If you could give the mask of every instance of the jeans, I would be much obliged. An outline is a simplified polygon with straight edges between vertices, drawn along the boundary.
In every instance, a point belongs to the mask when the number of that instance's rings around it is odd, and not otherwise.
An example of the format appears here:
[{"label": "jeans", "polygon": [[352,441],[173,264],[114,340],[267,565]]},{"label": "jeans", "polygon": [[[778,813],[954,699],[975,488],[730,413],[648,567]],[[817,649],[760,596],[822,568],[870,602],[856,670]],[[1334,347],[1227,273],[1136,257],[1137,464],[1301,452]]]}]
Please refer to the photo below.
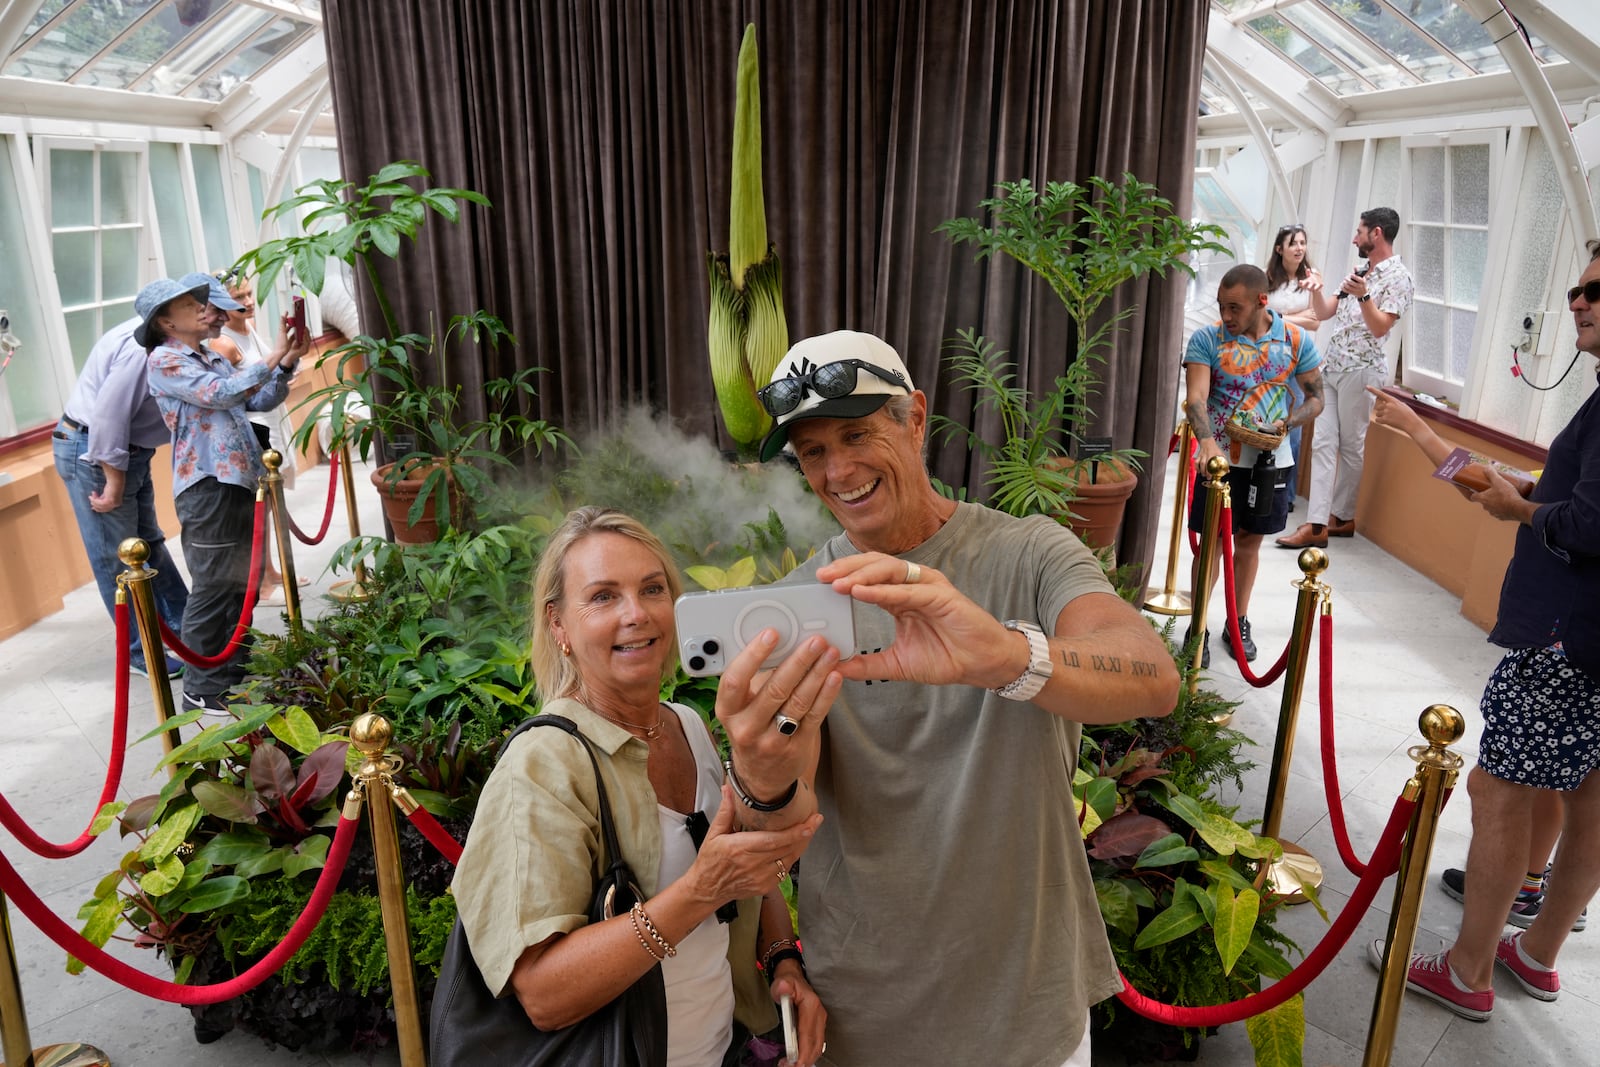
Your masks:
[{"label": "jeans", "polygon": [[[104,491],[105,477],[100,467],[81,461],[89,443],[87,433],[60,422],[53,438],[54,465],[65,486],[102,600],[113,617],[118,574],[124,569],[116,551],[124,539],[136,537],[146,540],[151,552],[146,566],[155,571],[152,588],[158,613],[174,633],[182,630],[189,591],[165,544],[165,536],[156,517],[150,467],[155,450],[131,445],[122,503],[111,513],[98,513],[91,507],[89,496]],[[130,603],[131,651],[135,665],[143,661],[142,646]]]},{"label": "jeans", "polygon": [[[182,526],[181,539],[193,586],[184,619],[182,638],[186,647],[201,655],[216,655],[226,646],[243,612],[251,562],[255,495],[252,491],[207,477],[182,490],[175,502]],[[188,667],[184,681],[184,697],[219,696],[243,678],[245,653],[243,647],[219,667]]]}]

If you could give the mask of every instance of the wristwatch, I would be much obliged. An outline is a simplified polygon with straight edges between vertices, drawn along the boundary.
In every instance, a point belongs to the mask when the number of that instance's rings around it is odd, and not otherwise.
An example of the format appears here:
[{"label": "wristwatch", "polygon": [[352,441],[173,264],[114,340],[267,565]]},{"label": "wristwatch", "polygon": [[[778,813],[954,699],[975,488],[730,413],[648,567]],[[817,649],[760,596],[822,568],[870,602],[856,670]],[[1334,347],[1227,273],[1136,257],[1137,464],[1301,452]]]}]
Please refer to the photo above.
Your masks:
[{"label": "wristwatch", "polygon": [[1029,646],[1030,661],[1023,674],[1010,683],[992,691],[1002,698],[1019,701],[1030,700],[1041,691],[1052,674],[1053,668],[1046,636],[1039,626],[1025,620],[1006,620],[1003,625],[1008,629],[1023,634]]},{"label": "wristwatch", "polygon": [[1371,298],[1371,293],[1367,294],[1364,294],[1358,297],[1358,302],[1368,302]]}]

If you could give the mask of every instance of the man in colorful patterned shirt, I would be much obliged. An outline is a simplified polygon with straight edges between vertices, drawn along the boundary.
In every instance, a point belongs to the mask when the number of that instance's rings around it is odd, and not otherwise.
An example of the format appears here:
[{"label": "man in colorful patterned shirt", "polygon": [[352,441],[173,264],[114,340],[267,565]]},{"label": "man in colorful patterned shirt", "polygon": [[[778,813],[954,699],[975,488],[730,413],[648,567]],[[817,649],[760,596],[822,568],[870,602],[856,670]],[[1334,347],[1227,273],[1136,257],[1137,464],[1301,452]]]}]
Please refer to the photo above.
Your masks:
[{"label": "man in colorful patterned shirt", "polygon": [[1354,535],[1356,502],[1363,467],[1365,439],[1374,401],[1366,389],[1386,384],[1389,374],[1384,343],[1401,317],[1410,309],[1414,291],[1412,277],[1392,247],[1401,221],[1393,209],[1381,207],[1362,212],[1352,243],[1368,265],[1351,273],[1334,292],[1326,287],[1313,295],[1313,305],[1321,321],[1333,320],[1332,334],[1326,346],[1325,375],[1327,402],[1316,422],[1313,438],[1307,522],[1275,543],[1284,548],[1326,547],[1329,536],[1346,537]]},{"label": "man in colorful patterned shirt", "polygon": [[[1323,404],[1321,361],[1311,336],[1268,307],[1269,280],[1261,268],[1238,264],[1223,276],[1218,289],[1219,322],[1193,333],[1184,356],[1186,383],[1185,413],[1200,448],[1200,469],[1212,457],[1224,454],[1223,428],[1231,419],[1259,432],[1285,434],[1277,449],[1271,453],[1237,442],[1225,441],[1231,468],[1229,476],[1239,648],[1234,648],[1229,626],[1223,637],[1235,657],[1253,661],[1257,654],[1247,614],[1264,536],[1284,529],[1293,492],[1294,460],[1286,431],[1315,419]],[[1205,515],[1205,492],[1195,492],[1189,528],[1199,531]],[[1304,390],[1305,402],[1292,409],[1288,382],[1292,375]],[[1209,598],[1209,585],[1202,593],[1192,579],[1197,598]],[[1216,565],[1210,574],[1213,581],[1221,568]],[[1209,663],[1209,647],[1202,662]]]},{"label": "man in colorful patterned shirt", "polygon": [[[134,338],[149,351],[149,386],[173,435],[173,485],[184,553],[193,585],[181,635],[186,646],[202,655],[215,655],[225,647],[243,610],[251,556],[254,497],[258,479],[266,473],[247,411],[273,409],[287,396],[289,377],[307,346],[301,339],[291,343],[287,320],[281,323],[277,347],[262,361],[236,368],[204,344],[220,330],[230,298],[213,280],[206,304],[193,297],[187,277],[182,281],[160,280],[142,289],[134,304],[141,321]],[[242,654],[216,667],[190,667],[184,682],[184,708],[226,714],[223,694],[242,677]]]}]

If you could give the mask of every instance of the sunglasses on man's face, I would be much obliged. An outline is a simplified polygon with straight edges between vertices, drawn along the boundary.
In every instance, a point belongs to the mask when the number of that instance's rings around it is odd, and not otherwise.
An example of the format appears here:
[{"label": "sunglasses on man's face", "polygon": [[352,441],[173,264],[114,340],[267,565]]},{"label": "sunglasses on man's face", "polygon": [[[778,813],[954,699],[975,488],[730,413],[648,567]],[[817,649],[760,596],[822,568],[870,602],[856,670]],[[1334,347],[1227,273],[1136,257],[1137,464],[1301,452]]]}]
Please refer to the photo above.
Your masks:
[{"label": "sunglasses on man's face", "polygon": [[1582,296],[1587,304],[1594,305],[1600,305],[1600,279],[1596,279],[1579,286],[1574,286],[1567,291],[1567,298],[1569,305]]},{"label": "sunglasses on man's face", "polygon": [[885,381],[910,391],[909,383],[898,373],[858,359],[846,359],[822,365],[804,374],[781,378],[758,390],[758,396],[766,412],[774,418],[787,414],[799,406],[809,389],[824,399],[835,399],[849,395],[854,391],[860,370],[865,370]]}]

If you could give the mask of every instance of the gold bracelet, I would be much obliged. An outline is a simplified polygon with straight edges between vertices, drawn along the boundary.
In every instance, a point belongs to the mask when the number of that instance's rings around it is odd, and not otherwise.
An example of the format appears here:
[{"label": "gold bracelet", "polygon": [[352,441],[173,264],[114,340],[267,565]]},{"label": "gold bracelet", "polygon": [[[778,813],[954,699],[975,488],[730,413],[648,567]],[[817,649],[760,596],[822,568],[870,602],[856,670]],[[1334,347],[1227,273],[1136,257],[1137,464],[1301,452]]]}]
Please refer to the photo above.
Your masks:
[{"label": "gold bracelet", "polygon": [[766,949],[762,957],[761,964],[763,972],[770,975],[772,957],[779,951],[785,948],[798,949],[798,943],[792,938],[784,938],[773,941]]},{"label": "gold bracelet", "polygon": [[639,918],[642,908],[636,903],[630,911],[630,919],[635,933],[641,945],[648,954],[658,962],[662,961],[665,957],[657,953],[647,940],[640,926]]},{"label": "gold bracelet", "polygon": [[657,958],[675,957],[678,950],[662,936],[651,920],[641,903],[636,903],[633,909],[650,935],[657,943],[665,955]]}]

